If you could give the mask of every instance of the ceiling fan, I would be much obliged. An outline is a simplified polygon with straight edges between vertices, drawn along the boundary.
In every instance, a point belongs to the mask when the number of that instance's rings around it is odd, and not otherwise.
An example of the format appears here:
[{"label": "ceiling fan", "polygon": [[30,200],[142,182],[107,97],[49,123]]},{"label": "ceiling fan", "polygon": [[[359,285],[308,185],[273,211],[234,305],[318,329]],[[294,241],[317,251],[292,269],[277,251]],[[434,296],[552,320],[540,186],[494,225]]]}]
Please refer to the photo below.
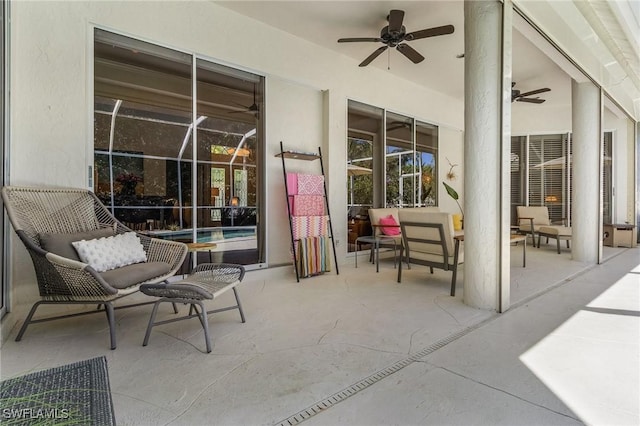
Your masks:
[{"label": "ceiling fan", "polygon": [[543,88],[527,92],[521,93],[521,91],[513,88],[517,82],[512,82],[512,87],[511,102],[517,101],[520,102],[524,102],[541,104],[546,101],[543,99],[539,99],[538,97],[534,98],[527,97],[541,93],[548,92],[552,89],[548,88]]},{"label": "ceiling fan", "polygon": [[385,45],[376,50],[363,61],[359,66],[363,67],[369,64],[382,53],[390,47],[395,48],[415,64],[419,63],[425,59],[420,53],[404,42],[436,36],[450,34],[454,32],[454,25],[448,25],[421,30],[408,33],[403,25],[404,11],[400,10],[391,10],[387,18],[389,24],[383,28],[380,33],[380,37],[362,38],[342,38],[338,39],[338,43],[351,42],[380,42]]},{"label": "ceiling fan", "polygon": [[257,115],[259,111],[259,108],[256,101],[256,89],[254,84],[253,95],[253,104],[249,106],[248,107],[237,103],[235,104],[245,108],[244,110],[236,111],[231,111],[227,113],[231,114],[244,113],[249,113],[255,115]]}]

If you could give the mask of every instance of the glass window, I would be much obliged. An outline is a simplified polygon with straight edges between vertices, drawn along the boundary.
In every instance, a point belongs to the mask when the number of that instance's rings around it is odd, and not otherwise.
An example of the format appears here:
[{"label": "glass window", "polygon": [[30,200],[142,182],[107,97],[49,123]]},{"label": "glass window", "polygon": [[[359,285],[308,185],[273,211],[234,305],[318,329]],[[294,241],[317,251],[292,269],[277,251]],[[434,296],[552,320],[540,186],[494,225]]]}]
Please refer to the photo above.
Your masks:
[{"label": "glass window", "polygon": [[414,207],[414,184],[416,171],[415,164],[414,137],[414,128],[413,119],[397,114],[388,112],[386,118],[386,207]]},{"label": "glass window", "polygon": [[401,114],[386,112],[384,109],[349,100],[348,107],[347,171],[347,191],[349,243],[349,251],[355,251],[355,240],[358,236],[371,235],[371,225],[368,219],[368,209],[372,207],[401,207],[436,206],[438,197],[437,165],[438,151],[438,127]]},{"label": "glass window", "polygon": [[264,84],[262,77],[203,60],[184,53],[95,29],[94,190],[116,217],[132,229],[157,237],[189,242],[214,242],[214,261],[231,261],[243,264],[255,264],[264,262],[262,237],[265,233],[257,227],[260,210],[258,201],[261,190],[258,169],[261,165],[262,146],[261,95]]},{"label": "glass window", "polygon": [[416,194],[415,198],[416,202],[416,206],[437,206],[438,190],[437,179],[438,173],[437,169],[438,127],[428,123],[417,121],[416,124],[416,183],[415,188]]}]

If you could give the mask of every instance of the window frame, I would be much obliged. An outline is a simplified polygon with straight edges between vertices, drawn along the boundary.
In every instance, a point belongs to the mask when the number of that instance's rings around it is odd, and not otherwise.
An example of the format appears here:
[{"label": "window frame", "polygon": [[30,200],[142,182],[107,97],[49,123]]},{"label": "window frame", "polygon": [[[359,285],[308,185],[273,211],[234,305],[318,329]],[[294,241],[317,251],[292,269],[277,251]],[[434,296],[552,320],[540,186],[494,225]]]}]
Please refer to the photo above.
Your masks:
[{"label": "window frame", "polygon": [[[440,159],[438,155],[441,133],[441,125],[427,120],[348,98],[347,103],[347,131],[345,136],[347,164],[355,164],[361,159],[351,159],[349,140],[368,140],[372,145],[372,156],[371,161],[372,167],[372,198],[370,208],[389,207],[406,208],[439,205],[439,167]],[[399,203],[389,206],[387,181],[389,174],[388,162],[397,157],[398,167],[398,197]],[[433,200],[433,204],[428,204],[422,192],[423,188],[423,170],[418,167],[423,166],[421,155],[430,154],[432,158],[430,177],[429,181],[433,194],[429,194],[429,199]],[[377,122],[376,128],[379,132],[373,133],[370,129],[356,128],[351,126],[349,122],[351,113],[355,116],[364,114]],[[351,179],[347,179],[347,192],[346,205],[348,225],[353,224],[352,211],[358,208],[362,211],[363,203],[353,203],[354,198],[350,185]],[[399,142],[395,145],[391,143],[389,135],[389,122],[401,130],[401,121],[409,131],[408,138],[405,143],[400,137],[394,138]],[[418,140],[418,127],[430,129],[435,142],[433,147]],[[410,156],[408,161],[411,166],[411,170],[402,171],[402,156]],[[388,149],[395,146],[401,151],[389,153]],[[411,188],[406,188],[409,181]],[[347,251],[352,251],[350,244]],[[420,200],[424,197],[425,203]]]},{"label": "window frame", "polygon": [[[243,75],[250,75],[259,94],[261,107],[260,114],[265,117],[265,98],[266,78],[264,74],[239,66],[222,63],[199,53],[166,45],[160,42],[126,34],[93,24],[90,28],[90,50],[92,57],[90,72],[91,89],[88,94],[91,100],[89,133],[93,136],[95,132],[94,118],[96,114],[94,99],[97,95],[95,85],[96,70],[93,65],[96,57],[95,44],[98,40],[97,35],[99,31],[113,34],[117,37],[129,39],[134,43],[143,43],[156,46],[160,49],[169,49],[190,58],[192,71],[196,70],[198,65],[204,63],[206,67],[203,72],[223,73],[221,70],[231,70],[231,78],[239,78]],[[254,136],[259,142],[259,147],[255,157],[255,166],[257,173],[253,173],[255,181],[255,196],[256,222],[255,226],[258,257],[256,262],[244,266],[249,270],[263,268],[268,266],[268,259],[265,221],[267,208],[265,204],[266,198],[265,172],[266,166],[265,119],[261,118],[256,120]],[[201,166],[218,167],[206,158],[191,157],[188,161],[192,166],[192,192],[196,201],[198,197],[197,192],[193,192],[201,177],[197,173]],[[198,113],[198,86],[201,82],[198,74],[193,72],[190,76],[191,86],[191,119]],[[97,152],[93,142],[88,153],[88,175],[87,180],[89,189],[94,190],[93,173],[95,169],[94,152]],[[196,123],[190,137],[194,153],[197,148],[197,132],[205,130]],[[196,240],[199,224],[192,227],[192,237]],[[229,171],[232,181],[236,168],[234,162]],[[210,208],[223,208],[218,201],[212,202]],[[193,211],[193,216],[196,216],[197,207]],[[255,100],[256,90],[253,94]],[[197,175],[195,180],[193,175]]]}]

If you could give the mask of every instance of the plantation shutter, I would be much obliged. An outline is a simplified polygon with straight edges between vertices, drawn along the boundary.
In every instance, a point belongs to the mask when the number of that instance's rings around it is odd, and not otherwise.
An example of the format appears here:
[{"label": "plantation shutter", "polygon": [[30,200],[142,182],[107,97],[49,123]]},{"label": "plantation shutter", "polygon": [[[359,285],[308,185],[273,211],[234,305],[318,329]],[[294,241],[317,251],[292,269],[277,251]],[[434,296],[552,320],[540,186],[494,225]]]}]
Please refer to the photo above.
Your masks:
[{"label": "plantation shutter", "polygon": [[564,204],[566,195],[564,179],[567,163],[566,153],[564,149],[566,145],[564,135],[538,135],[530,137],[528,158],[529,174],[529,194],[528,205],[535,206],[548,206],[550,221],[560,222],[564,217]]},{"label": "plantation shutter", "polygon": [[526,136],[511,137],[511,156],[510,160],[511,180],[511,225],[517,225],[517,214],[516,207],[525,205],[525,199],[526,159]]}]

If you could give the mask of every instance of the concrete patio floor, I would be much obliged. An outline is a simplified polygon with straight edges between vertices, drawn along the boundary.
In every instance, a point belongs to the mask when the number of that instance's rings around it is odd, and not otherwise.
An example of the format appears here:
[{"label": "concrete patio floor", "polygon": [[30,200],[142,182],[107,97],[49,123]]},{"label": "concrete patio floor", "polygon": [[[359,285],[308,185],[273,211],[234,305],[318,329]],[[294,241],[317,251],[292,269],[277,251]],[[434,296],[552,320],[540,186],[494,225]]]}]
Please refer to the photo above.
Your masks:
[{"label": "concrete patio floor", "polygon": [[[403,273],[403,282],[398,285],[392,261],[382,260],[378,274],[361,253],[357,270],[348,257],[339,272],[296,281],[291,266],[248,273],[238,289],[248,322],[241,324],[237,310],[209,316],[213,352],[206,355],[202,328],[196,319],[155,327],[147,347],[141,345],[152,306],[116,311],[118,349],[108,350],[108,326],[103,314],[30,325],[21,343],[13,341],[17,328],[4,341],[0,362],[2,379],[98,356],[106,355],[117,423],[121,425],[261,425],[306,423],[324,425],[504,424],[508,425],[587,424],[640,424],[639,364],[640,306],[640,249],[605,248],[606,263],[591,267],[571,260],[567,250],[558,256],[553,245],[541,249],[527,248],[527,268],[522,268],[521,247],[512,247],[511,289],[512,309],[501,315],[462,304],[463,274],[459,274],[456,298],[448,295],[451,273],[416,266]],[[232,304],[232,292],[212,303],[210,309]],[[174,316],[168,305],[160,307],[162,319]],[[130,300],[147,300],[145,295],[134,295]]]}]

